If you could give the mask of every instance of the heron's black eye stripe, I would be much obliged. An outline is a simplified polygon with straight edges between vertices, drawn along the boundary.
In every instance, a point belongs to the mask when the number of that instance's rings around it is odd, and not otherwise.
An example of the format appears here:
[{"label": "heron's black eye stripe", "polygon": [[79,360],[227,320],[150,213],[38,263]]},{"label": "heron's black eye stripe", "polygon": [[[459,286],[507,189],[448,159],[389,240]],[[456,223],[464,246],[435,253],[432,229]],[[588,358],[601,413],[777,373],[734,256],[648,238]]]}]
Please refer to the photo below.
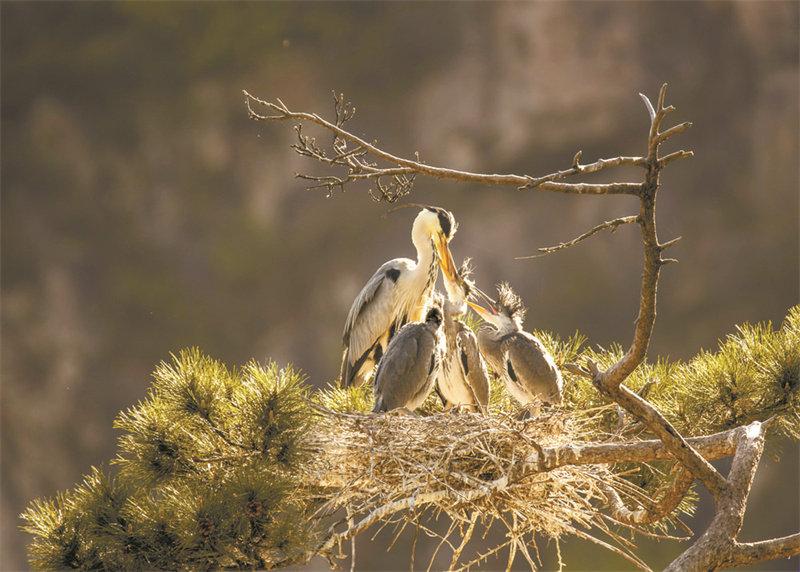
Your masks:
[{"label": "heron's black eye stripe", "polygon": [[442,210],[436,210],[440,225],[445,236],[449,238],[452,229],[450,217],[449,217],[447,212]]}]

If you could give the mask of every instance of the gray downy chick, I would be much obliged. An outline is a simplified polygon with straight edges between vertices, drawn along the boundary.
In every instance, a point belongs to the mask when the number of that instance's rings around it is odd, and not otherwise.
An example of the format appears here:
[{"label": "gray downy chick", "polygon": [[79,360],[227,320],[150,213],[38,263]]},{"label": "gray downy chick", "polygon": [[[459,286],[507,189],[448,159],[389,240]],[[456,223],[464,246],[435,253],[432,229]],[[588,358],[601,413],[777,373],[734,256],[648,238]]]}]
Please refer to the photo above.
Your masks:
[{"label": "gray downy chick", "polygon": [[497,304],[490,304],[488,309],[476,304],[469,304],[489,324],[478,331],[478,346],[492,370],[502,378],[509,393],[522,405],[529,405],[535,398],[549,404],[558,404],[562,402],[563,382],[562,375],[553,358],[538,338],[522,329],[526,309],[521,300],[506,282],[497,286],[498,298]]},{"label": "gray downy chick", "polygon": [[440,309],[435,306],[428,310],[424,322],[409,323],[402,327],[390,342],[381,360],[375,375],[375,404],[373,412],[382,412],[397,409],[415,410],[423,403],[433,388],[441,363],[444,350],[444,338],[442,332],[443,315]]}]

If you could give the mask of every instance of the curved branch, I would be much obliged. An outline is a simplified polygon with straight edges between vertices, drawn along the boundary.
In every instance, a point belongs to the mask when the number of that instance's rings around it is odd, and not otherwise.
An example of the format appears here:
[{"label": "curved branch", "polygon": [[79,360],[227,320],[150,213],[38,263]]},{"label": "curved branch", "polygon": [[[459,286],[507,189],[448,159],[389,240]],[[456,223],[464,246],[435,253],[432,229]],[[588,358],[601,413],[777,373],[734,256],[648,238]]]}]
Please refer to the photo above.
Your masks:
[{"label": "curved branch", "polygon": [[[624,356],[603,374],[603,385],[618,386],[644,361],[651,337],[656,315],[656,297],[658,277],[663,262],[660,257],[661,249],[657,237],[655,215],[656,196],[660,185],[660,173],[663,166],[658,156],[659,148],[661,143],[659,130],[664,119],[673,108],[663,106],[667,84],[663,84],[659,93],[658,105],[655,109],[645,95],[640,94],[646,104],[651,117],[651,123],[648,140],[648,154],[646,160],[646,173],[640,200],[640,209],[639,218],[644,249],[643,272],[638,315],[635,322],[634,337],[630,347]],[[688,152],[682,156],[691,156]]]},{"label": "curved branch", "polygon": [[[526,460],[526,464],[535,465],[539,471],[547,471],[566,465],[610,464],[626,462],[649,462],[673,458],[672,454],[660,439],[649,440],[629,443],[605,443],[597,444],[591,443],[559,447],[544,447],[541,454]],[[707,436],[687,438],[687,444],[710,461],[730,456],[735,453],[739,427]]]},{"label": "curved branch", "polygon": [[620,225],[639,222],[639,215],[632,215],[630,216],[622,217],[603,222],[577,237],[567,242],[563,242],[555,246],[549,247],[545,247],[537,249],[541,254],[517,257],[516,260],[534,259],[542,257],[573,246],[599,232],[606,229],[610,229],[613,234]]},{"label": "curved branch", "polygon": [[717,508],[714,519],[699,540],[671,563],[666,570],[672,572],[691,570],[713,570],[717,568],[736,564],[737,552],[736,538],[742,526],[748,498],[754,476],[763,451],[764,443],[764,435],[761,422],[756,422],[738,429],[738,439],[737,448],[728,477],[725,493],[716,498]]},{"label": "curved branch", "polygon": [[727,483],[715,468],[690,446],[687,442],[658,410],[646,400],[622,385],[625,380],[645,359],[655,322],[657,285],[661,267],[668,262],[661,258],[661,253],[667,245],[659,244],[656,228],[655,209],[661,169],[667,162],[662,163],[658,156],[660,145],[669,137],[685,131],[691,124],[687,122],[660,132],[664,117],[675,108],[664,106],[667,84],[663,84],[659,92],[658,102],[655,108],[645,95],[640,94],[646,105],[651,119],[648,141],[647,165],[643,191],[639,194],[640,208],[638,219],[640,225],[644,252],[639,311],[635,323],[633,340],[628,350],[618,361],[605,371],[600,372],[595,364],[589,364],[588,372],[598,389],[644,423],[665,445],[676,458],[709,489],[716,498],[725,492]]},{"label": "curved branch", "polygon": [[752,543],[737,543],[735,549],[734,556],[730,564],[736,566],[746,565],[764,561],[789,558],[795,556],[800,555],[800,532],[785,537]]},{"label": "curved branch", "polygon": [[606,483],[600,483],[601,489],[606,496],[614,519],[624,524],[638,525],[655,523],[665,518],[675,511],[689,490],[694,480],[693,475],[679,465],[676,470],[677,474],[675,478],[663,492],[661,499],[653,503],[651,507],[642,507],[632,510],[627,507],[617,491]]},{"label": "curved branch", "polygon": [[[243,90],[249,115],[255,121],[281,121],[290,120],[311,123],[329,131],[342,141],[349,142],[373,157],[388,162],[395,167],[385,169],[357,162],[350,165],[352,175],[364,170],[370,172],[370,177],[404,175],[424,175],[436,178],[491,185],[512,186],[522,190],[527,189],[576,194],[624,194],[637,195],[642,191],[642,185],[638,183],[618,183],[602,184],[570,183],[556,182],[573,175],[598,172],[608,168],[625,165],[646,167],[646,159],[638,157],[619,157],[599,160],[591,164],[581,165],[574,161],[572,168],[537,178],[513,174],[492,174],[476,173],[434,166],[392,154],[342,128],[340,124],[335,124],[313,113],[291,111],[279,98],[274,102],[261,99]],[[270,114],[260,114],[254,110],[253,104],[264,107]],[[333,163],[331,159],[323,159],[319,155],[313,157],[325,163]]]}]

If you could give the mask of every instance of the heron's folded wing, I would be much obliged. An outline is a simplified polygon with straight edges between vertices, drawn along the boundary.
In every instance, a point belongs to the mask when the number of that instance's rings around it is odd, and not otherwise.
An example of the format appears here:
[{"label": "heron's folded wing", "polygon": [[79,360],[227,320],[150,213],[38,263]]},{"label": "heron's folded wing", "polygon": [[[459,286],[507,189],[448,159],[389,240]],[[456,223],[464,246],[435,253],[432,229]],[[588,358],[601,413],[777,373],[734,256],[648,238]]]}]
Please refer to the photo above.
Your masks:
[{"label": "heron's folded wing", "polygon": [[560,392],[560,373],[552,357],[537,338],[525,332],[521,332],[507,337],[503,342],[503,347],[507,353],[507,358],[511,363],[520,384],[528,391],[549,399],[556,399]]},{"label": "heron's folded wing", "polygon": [[471,388],[478,403],[485,406],[488,402],[489,387],[488,374],[485,363],[479,351],[477,339],[473,331],[467,327],[462,325],[457,337],[457,347],[460,354],[460,360],[463,373]]},{"label": "heron's folded wing", "polygon": [[405,271],[406,264],[404,259],[395,259],[383,264],[368,281],[356,298],[350,308],[343,333],[343,343],[349,350],[352,362],[371,347],[389,328],[393,320],[394,293],[395,284],[401,272]]}]

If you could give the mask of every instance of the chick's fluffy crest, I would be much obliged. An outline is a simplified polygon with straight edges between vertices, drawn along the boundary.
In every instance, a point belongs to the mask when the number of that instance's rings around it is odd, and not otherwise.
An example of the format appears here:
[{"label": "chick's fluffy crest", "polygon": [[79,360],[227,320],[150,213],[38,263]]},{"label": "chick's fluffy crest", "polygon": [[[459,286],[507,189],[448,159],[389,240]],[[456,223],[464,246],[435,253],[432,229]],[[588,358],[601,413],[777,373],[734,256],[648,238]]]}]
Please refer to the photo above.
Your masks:
[{"label": "chick's fluffy crest", "polygon": [[497,285],[498,299],[498,306],[512,318],[523,319],[527,311],[520,297],[515,293],[510,285],[506,281]]}]

